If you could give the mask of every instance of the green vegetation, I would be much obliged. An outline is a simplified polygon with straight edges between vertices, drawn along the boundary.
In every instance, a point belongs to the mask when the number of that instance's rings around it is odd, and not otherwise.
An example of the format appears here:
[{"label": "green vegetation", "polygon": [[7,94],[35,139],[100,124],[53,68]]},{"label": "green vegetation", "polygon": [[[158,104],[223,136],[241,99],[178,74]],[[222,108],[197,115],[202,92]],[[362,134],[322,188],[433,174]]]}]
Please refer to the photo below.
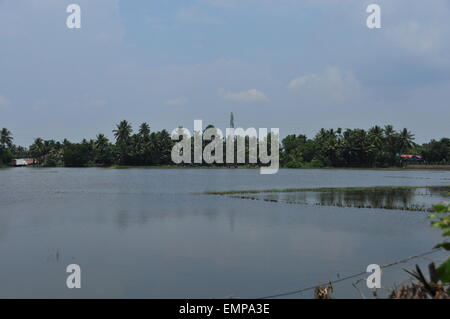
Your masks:
[{"label": "green vegetation", "polygon": [[407,190],[425,188],[429,189],[444,190],[450,188],[450,184],[449,186],[386,186],[364,187],[346,187],[330,188],[332,187],[324,188],[302,188],[280,189],[256,190],[232,190],[228,191],[206,192],[201,194],[214,195],[224,195],[247,194],[275,193],[283,193],[306,192],[340,192],[359,191],[363,191],[367,192],[372,191],[386,191]]},{"label": "green vegetation", "polygon": [[[429,217],[433,220],[431,224],[434,227],[441,229],[443,238],[450,237],[450,207],[449,203],[441,203],[443,204],[435,205],[434,208],[435,213]],[[450,284],[450,258],[439,266],[436,271],[439,280],[440,280],[445,284]],[[450,251],[450,242],[445,241],[435,246],[438,248],[442,248],[447,251]]]},{"label": "green vegetation", "polygon": [[[397,210],[423,212],[433,212],[428,203],[416,199],[416,196],[441,196],[450,189],[450,186],[384,186],[380,187],[355,187],[333,188],[309,188],[287,189],[254,190],[210,192],[200,194],[228,196],[234,198],[248,200],[255,200],[273,203],[293,204],[323,206],[370,209]],[[306,192],[310,194],[300,194]]]},{"label": "green vegetation", "polygon": [[[150,126],[143,122],[138,133],[134,134],[131,125],[126,121],[121,121],[113,132],[116,139],[115,144],[111,143],[107,137],[103,134],[98,134],[95,140],[82,140],[81,143],[72,143],[66,139],[61,142],[37,138],[22,157],[31,157],[36,159],[37,165],[45,167],[63,166],[68,167],[88,167],[92,166],[103,167],[123,167],[171,165],[170,153],[174,143],[166,130],[154,133],[150,133]],[[15,153],[14,157],[19,157]]]},{"label": "green vegetation", "polygon": [[4,166],[4,164],[9,163],[13,157],[13,153],[11,152],[12,142],[12,137],[11,133],[8,129],[4,128],[0,131],[0,167]]},{"label": "green vegetation", "polygon": [[[428,267],[429,274],[428,278],[424,274],[424,272],[417,264],[415,270],[406,270],[415,280],[415,282],[401,286],[393,290],[390,295],[390,298],[397,299],[450,299],[450,258],[449,258],[436,268],[434,261]],[[434,214],[428,216],[433,220],[431,226],[442,229],[442,236],[445,238],[450,236],[450,207],[449,203],[443,203],[433,206]],[[436,249],[441,248],[446,251],[450,251],[450,244],[447,240],[435,246]]]},{"label": "green vegetation", "polygon": [[[432,140],[428,143],[420,145],[414,143],[414,135],[407,129],[396,131],[391,125],[383,127],[375,126],[366,131],[362,129],[321,129],[312,140],[303,135],[288,135],[281,142],[280,162],[282,167],[291,168],[374,168],[401,167],[403,163],[399,154],[408,153],[422,155],[426,164],[450,164],[450,139],[444,138],[439,141]],[[30,157],[34,158],[39,166],[50,167],[55,166],[78,167],[96,166],[107,167],[133,167],[137,166],[158,167],[167,167],[173,164],[171,160],[171,153],[174,143],[168,131],[152,132],[147,122],[140,125],[138,132],[134,133],[131,124],[125,120],[119,123],[113,131],[115,140],[112,144],[104,134],[97,135],[96,139],[90,140],[85,139],[78,143],[72,143],[66,139],[62,141],[46,140],[38,137],[28,149],[14,145],[11,132],[5,128],[1,129],[0,144],[0,165],[9,164],[12,158],[19,158]],[[185,167],[255,167],[258,165],[247,165],[229,164],[209,165],[203,164],[186,164]],[[246,154],[248,158],[251,141],[247,136],[246,141]]]},{"label": "green vegetation", "polygon": [[397,132],[391,125],[383,127],[375,126],[366,131],[362,129],[333,129],[327,130],[321,129],[314,139],[309,139],[304,135],[288,135],[282,142],[282,148],[281,161],[283,166],[292,168],[305,167],[392,167],[403,165],[399,155],[411,153],[424,156],[424,160],[428,163],[437,163],[441,164],[448,163],[450,159],[450,140],[432,141],[423,145],[414,144],[414,136],[409,130],[405,129]]}]

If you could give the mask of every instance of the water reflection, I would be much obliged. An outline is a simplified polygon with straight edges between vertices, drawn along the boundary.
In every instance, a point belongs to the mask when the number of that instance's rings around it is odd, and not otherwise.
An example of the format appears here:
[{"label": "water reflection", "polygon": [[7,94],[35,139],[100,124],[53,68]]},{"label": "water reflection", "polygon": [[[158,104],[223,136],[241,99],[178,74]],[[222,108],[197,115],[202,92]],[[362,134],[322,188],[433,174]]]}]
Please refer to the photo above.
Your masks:
[{"label": "water reflection", "polygon": [[450,188],[446,187],[438,188],[425,187],[423,188],[401,188],[377,189],[345,190],[341,189],[322,191],[305,191],[282,193],[264,193],[253,195],[241,194],[234,195],[231,197],[244,199],[261,200],[268,202],[275,202],[294,204],[345,207],[398,210],[421,211],[430,211],[433,204],[447,200]]},{"label": "water reflection", "polygon": [[[370,263],[384,264],[432,248],[440,239],[440,233],[428,226],[429,222],[422,213],[395,213],[377,210],[342,210],[321,205],[388,205],[433,204],[443,198],[440,190],[423,188],[400,195],[341,192],[303,192],[254,195],[254,201],[238,200],[224,196],[197,195],[205,191],[240,189],[343,187],[395,185],[446,185],[450,172],[400,172],[332,170],[281,170],[277,176],[261,176],[257,170],[114,170],[92,169],[13,169],[0,172],[0,297],[81,298],[101,297],[158,298],[220,298],[231,296],[250,298],[311,285],[336,278],[336,274],[350,273],[364,269]],[[84,289],[69,292],[65,285],[65,266],[77,262],[84,270]],[[337,290],[338,297],[359,297],[350,284]],[[389,279],[390,271],[384,275],[386,284],[405,279],[403,270]],[[262,200],[283,201],[312,205],[306,206],[268,203]],[[386,178],[386,174],[397,175],[398,179]]]}]

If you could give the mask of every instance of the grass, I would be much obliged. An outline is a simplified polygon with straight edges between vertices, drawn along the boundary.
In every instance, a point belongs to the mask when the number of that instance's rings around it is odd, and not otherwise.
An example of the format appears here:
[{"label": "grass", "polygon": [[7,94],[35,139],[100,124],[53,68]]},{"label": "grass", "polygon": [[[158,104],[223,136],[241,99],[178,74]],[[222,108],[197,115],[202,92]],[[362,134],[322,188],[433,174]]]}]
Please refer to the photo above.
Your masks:
[{"label": "grass", "polygon": [[450,185],[442,185],[440,186],[386,186],[364,187],[342,187],[332,188],[328,187],[324,188],[301,188],[279,189],[255,190],[242,190],[220,191],[204,192],[200,194],[217,195],[225,195],[248,194],[275,193],[283,193],[306,192],[325,192],[348,191],[390,191],[401,190],[426,188],[431,189],[450,189]]},{"label": "grass", "polygon": [[[120,165],[114,165],[110,166],[103,167],[104,168],[109,169],[159,169],[170,169],[174,167],[170,166],[138,166]],[[102,168],[102,167],[100,167],[98,168]]]},{"label": "grass", "polygon": [[294,201],[273,199],[261,198],[254,197],[248,196],[237,196],[235,195],[230,197],[245,200],[260,201],[272,203],[280,203],[296,205],[320,206],[327,207],[349,208],[366,209],[378,209],[389,210],[406,211],[425,212],[429,213],[434,211],[434,209],[426,206],[421,205],[401,206],[395,206],[383,205],[379,206],[367,205],[360,205],[337,203],[307,203],[301,203]]},{"label": "grass", "polygon": [[206,192],[201,194],[229,196],[233,198],[269,202],[274,203],[295,204],[319,206],[343,207],[365,209],[378,209],[404,211],[429,212],[433,211],[430,207],[420,204],[406,203],[403,205],[397,205],[388,201],[380,200],[378,204],[376,200],[366,202],[366,200],[360,201],[344,200],[344,202],[340,199],[336,201],[324,202],[319,200],[315,203],[299,202],[294,200],[274,198],[267,198],[255,196],[259,194],[290,193],[309,192],[323,193],[356,192],[367,193],[368,196],[378,196],[377,193],[382,195],[387,193],[393,196],[398,192],[422,189],[434,190],[450,195],[450,185],[438,186],[387,186],[365,187],[339,187],[333,188],[329,187],[315,188],[302,188],[280,189],[254,190],[241,190],[213,192]]},{"label": "grass", "polygon": [[[260,169],[261,167],[257,165],[239,165],[235,166],[211,165],[205,165],[201,166],[193,165],[176,165],[173,164],[169,165],[146,165],[142,166],[134,165],[114,165],[105,167],[103,168],[118,169]],[[355,167],[307,167],[291,168],[280,166],[280,169],[287,170],[362,170],[385,171],[394,171],[417,170],[421,170],[417,168],[399,167],[379,167],[375,168]],[[103,167],[101,166],[91,166],[94,167]],[[424,166],[423,169],[427,169]]]},{"label": "grass", "polygon": [[259,169],[259,167],[251,166],[247,165],[229,166],[197,166],[191,165],[193,166],[173,165],[159,165],[141,166],[119,165],[111,165],[113,166],[106,167],[104,168],[113,169]]}]

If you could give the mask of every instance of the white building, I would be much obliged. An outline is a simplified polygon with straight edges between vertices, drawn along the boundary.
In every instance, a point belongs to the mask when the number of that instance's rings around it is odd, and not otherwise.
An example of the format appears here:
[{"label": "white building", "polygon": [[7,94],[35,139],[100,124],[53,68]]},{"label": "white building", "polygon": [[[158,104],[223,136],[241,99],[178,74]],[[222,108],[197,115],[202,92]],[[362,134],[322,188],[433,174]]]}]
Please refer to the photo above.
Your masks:
[{"label": "white building", "polygon": [[23,159],[13,159],[12,161],[12,165],[17,167],[22,166],[24,166],[33,165],[35,161],[33,160],[35,159],[25,158]]}]

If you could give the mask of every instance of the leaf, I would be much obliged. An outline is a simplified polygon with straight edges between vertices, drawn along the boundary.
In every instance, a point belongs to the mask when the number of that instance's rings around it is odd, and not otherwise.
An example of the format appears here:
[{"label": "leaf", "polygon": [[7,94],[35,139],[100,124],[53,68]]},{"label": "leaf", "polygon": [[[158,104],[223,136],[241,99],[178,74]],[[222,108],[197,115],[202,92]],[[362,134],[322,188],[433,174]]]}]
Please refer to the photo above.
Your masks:
[{"label": "leaf", "polygon": [[438,205],[434,205],[433,208],[435,212],[440,213],[444,213],[448,212],[449,207],[445,205],[440,204]]},{"label": "leaf", "polygon": [[442,236],[450,236],[450,227],[445,227],[447,228],[443,228]]},{"label": "leaf", "polygon": [[443,223],[440,221],[433,221],[431,224],[431,226],[437,228],[441,228],[443,227]]},{"label": "leaf", "polygon": [[442,264],[438,267],[437,272],[439,279],[444,283],[450,283],[450,259],[447,260],[447,261]]}]

